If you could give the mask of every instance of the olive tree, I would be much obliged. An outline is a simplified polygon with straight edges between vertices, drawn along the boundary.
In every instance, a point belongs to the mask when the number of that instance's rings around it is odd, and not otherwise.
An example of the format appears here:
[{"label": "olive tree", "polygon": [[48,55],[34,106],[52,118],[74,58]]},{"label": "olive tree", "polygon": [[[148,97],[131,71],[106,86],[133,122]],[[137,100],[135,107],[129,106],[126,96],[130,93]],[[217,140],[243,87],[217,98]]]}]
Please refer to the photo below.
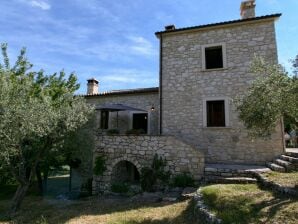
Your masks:
[{"label": "olive tree", "polygon": [[282,66],[275,64],[271,64],[260,58],[255,58],[251,67],[251,71],[256,75],[256,79],[248,89],[248,90],[244,97],[236,100],[240,119],[243,121],[251,136],[256,137],[269,137],[274,130],[277,124],[277,121],[286,116],[289,117],[297,122],[298,114],[298,81],[290,77]]},{"label": "olive tree", "polygon": [[43,71],[36,72],[32,71],[32,64],[30,64],[25,55],[25,49],[22,49],[20,54],[14,66],[10,66],[9,59],[7,55],[7,45],[2,43],[1,48],[2,48],[3,64],[0,64],[0,158],[6,165],[19,185],[12,201],[11,212],[13,213],[18,210],[25,195],[36,173],[36,168],[39,162],[46,157],[50,150],[54,150],[59,151],[59,147],[60,141],[53,141],[52,135],[57,135],[61,138],[68,133],[75,130],[87,122],[89,116],[92,112],[92,108],[86,104],[83,98],[74,96],[74,91],[78,89],[77,78],[72,73],[66,80],[64,72],[48,76],[44,75]]}]

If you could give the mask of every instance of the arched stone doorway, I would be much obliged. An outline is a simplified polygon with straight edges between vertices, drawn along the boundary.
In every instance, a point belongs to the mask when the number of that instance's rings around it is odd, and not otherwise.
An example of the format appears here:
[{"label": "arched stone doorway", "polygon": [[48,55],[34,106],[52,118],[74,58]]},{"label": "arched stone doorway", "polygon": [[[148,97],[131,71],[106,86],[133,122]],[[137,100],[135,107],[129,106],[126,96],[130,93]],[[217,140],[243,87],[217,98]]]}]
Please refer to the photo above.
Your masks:
[{"label": "arched stone doorway", "polygon": [[131,162],[126,160],[122,160],[115,164],[112,171],[111,180],[112,183],[117,182],[133,184],[138,184],[140,180],[140,174],[137,167]]}]

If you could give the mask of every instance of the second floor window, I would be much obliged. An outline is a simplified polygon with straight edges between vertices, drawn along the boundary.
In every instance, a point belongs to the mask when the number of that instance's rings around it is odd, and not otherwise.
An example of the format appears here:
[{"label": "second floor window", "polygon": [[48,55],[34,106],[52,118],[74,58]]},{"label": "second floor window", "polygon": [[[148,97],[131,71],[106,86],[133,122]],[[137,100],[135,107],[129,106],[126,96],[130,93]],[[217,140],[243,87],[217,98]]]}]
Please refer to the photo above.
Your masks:
[{"label": "second floor window", "polygon": [[212,69],[223,68],[223,53],[222,46],[213,46],[211,47],[206,47],[205,50],[205,68],[208,69]]}]

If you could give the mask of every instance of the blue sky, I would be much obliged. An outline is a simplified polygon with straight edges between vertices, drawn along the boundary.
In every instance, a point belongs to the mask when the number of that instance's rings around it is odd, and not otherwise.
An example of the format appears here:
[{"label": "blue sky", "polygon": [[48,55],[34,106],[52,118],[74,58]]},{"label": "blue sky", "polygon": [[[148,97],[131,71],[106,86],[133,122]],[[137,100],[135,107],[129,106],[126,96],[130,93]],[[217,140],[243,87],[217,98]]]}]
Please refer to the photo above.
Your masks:
[{"label": "blue sky", "polygon": [[[163,30],[165,25],[175,24],[177,28],[231,20],[240,18],[239,12],[240,0],[128,0],[1,0],[0,27],[0,43],[6,42],[9,46],[9,54],[12,59],[16,58],[20,49],[25,45],[29,59],[34,65],[36,70],[42,68],[49,74],[64,69],[66,73],[75,72],[78,76],[81,87],[78,93],[86,93],[86,78],[94,77],[100,80],[100,91],[158,86],[159,41],[153,34],[157,31]],[[256,16],[278,13],[284,13],[277,23],[277,36],[279,55],[279,60],[290,72],[290,65],[288,60],[294,58],[298,53],[298,25],[297,20],[298,0],[257,0]]]}]

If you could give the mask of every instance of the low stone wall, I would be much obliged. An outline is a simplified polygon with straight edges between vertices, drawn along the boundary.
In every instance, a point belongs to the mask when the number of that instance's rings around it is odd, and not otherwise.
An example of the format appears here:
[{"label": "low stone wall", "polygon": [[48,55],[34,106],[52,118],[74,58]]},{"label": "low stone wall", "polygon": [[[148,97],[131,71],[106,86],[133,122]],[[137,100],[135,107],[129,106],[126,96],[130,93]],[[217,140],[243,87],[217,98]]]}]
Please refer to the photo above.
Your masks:
[{"label": "low stone wall", "polygon": [[167,160],[167,165],[166,169],[171,171],[172,175],[174,175],[185,172],[189,172],[195,180],[199,180],[202,178],[204,171],[204,154],[194,148],[171,136],[132,136],[122,135],[108,136],[102,135],[97,137],[95,150],[94,153],[94,161],[97,156],[104,156],[106,163],[106,170],[102,176],[93,176],[93,193],[109,190],[110,186],[113,169],[120,161],[128,161],[135,165],[139,173],[143,167],[150,167],[152,163],[154,155],[157,154]]}]

